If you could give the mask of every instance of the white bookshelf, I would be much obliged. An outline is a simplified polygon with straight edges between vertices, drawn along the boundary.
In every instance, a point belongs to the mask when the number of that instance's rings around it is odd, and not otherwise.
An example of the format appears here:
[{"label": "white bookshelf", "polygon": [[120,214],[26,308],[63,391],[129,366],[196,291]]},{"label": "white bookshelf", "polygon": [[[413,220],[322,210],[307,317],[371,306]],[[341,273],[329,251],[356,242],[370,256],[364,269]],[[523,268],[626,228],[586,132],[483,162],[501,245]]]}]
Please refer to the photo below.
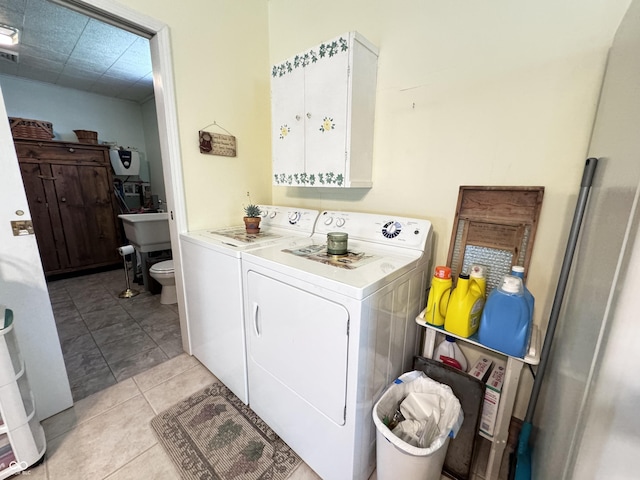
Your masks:
[{"label": "white bookshelf", "polygon": [[46,442],[44,432],[36,415],[35,402],[28,381],[24,362],[21,356],[15,335],[12,311],[0,305],[0,480],[20,472],[42,459],[46,449]]}]

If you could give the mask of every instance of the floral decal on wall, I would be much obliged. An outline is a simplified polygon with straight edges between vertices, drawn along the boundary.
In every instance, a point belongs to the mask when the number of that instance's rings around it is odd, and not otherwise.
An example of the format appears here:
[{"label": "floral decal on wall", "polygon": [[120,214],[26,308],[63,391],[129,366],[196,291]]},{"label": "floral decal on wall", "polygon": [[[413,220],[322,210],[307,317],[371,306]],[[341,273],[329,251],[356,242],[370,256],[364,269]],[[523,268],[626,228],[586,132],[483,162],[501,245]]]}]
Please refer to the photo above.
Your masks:
[{"label": "floral decal on wall", "polygon": [[302,186],[343,186],[344,182],[344,178],[343,174],[337,174],[333,172],[319,173],[316,174],[303,172],[291,174],[277,173],[274,174],[274,183],[277,185]]},{"label": "floral decal on wall", "polygon": [[335,128],[335,124],[333,123],[333,119],[329,117],[325,117],[319,129],[322,132],[326,132]]},{"label": "floral decal on wall", "polygon": [[280,133],[279,137],[280,139],[284,139],[290,132],[290,128],[285,124],[280,127]]},{"label": "floral decal on wall", "polygon": [[324,43],[319,46],[317,50],[312,49],[302,54],[296,55],[292,60],[287,60],[278,65],[272,66],[272,77],[281,77],[299,68],[304,68],[310,64],[318,62],[320,59],[333,57],[339,53],[348,51],[348,40],[341,37],[339,39],[326,44]]}]

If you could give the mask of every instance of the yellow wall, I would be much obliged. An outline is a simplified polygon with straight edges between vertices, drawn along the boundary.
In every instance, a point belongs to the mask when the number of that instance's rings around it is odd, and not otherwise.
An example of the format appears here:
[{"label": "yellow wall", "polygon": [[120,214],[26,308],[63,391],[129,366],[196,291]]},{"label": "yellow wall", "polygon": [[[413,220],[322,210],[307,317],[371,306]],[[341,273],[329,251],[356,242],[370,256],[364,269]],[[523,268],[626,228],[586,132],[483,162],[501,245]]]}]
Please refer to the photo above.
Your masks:
[{"label": "yellow wall", "polygon": [[[379,54],[372,190],[345,191],[273,187],[273,203],[323,209],[340,209],[421,217],[431,220],[437,235],[436,262],[443,265],[446,261],[459,185],[544,185],[545,196],[527,284],[536,298],[535,322],[546,327],[577,196],[609,46],[630,1],[593,0],[576,2],[546,0],[535,2],[500,0],[488,2],[421,0],[393,2],[386,0],[323,0],[269,0],[270,60],[273,64],[346,31],[356,30],[381,49]],[[525,371],[515,414],[523,418],[532,377]]]},{"label": "yellow wall", "polygon": [[[165,23],[170,29],[176,100],[189,230],[237,224],[243,214],[242,206],[248,202],[246,193],[251,191],[251,200],[256,203],[271,203],[269,124],[270,120],[269,99],[269,69],[267,3],[262,0],[191,0],[184,2],[169,0],[122,0],[131,9]],[[199,154],[198,131],[214,121],[237,138],[237,157],[226,157]],[[212,125],[205,130],[217,133],[228,133]]]},{"label": "yellow wall", "polygon": [[[432,221],[436,234],[436,263],[445,263],[459,185],[541,185],[547,188],[527,284],[536,297],[536,322],[546,326],[586,155],[608,48],[630,0],[539,1],[387,0],[242,0],[120,0],[130,8],[166,23],[171,32],[179,129],[189,229],[236,224],[249,190],[253,201],[322,209],[331,208],[422,217]],[[271,187],[270,142],[269,65],[352,29],[358,31],[380,48],[373,165],[373,189],[350,190]],[[237,158],[200,155],[197,145],[197,131],[214,120],[238,138]],[[516,414],[523,417],[530,377],[526,374]]]}]

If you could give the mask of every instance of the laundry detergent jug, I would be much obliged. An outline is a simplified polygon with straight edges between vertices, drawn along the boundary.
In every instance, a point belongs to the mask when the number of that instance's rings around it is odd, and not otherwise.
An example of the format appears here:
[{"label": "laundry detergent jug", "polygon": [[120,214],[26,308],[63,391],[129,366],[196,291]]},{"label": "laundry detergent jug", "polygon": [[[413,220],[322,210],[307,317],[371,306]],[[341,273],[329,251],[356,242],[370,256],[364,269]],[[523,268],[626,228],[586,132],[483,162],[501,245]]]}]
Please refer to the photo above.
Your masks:
[{"label": "laundry detergent jug", "polygon": [[445,330],[465,338],[467,338],[474,334],[478,329],[481,315],[485,301],[484,294],[477,282],[470,282],[470,274],[460,273],[456,286],[451,294],[446,314],[444,326]]},{"label": "laundry detergent jug", "polygon": [[434,352],[433,359],[434,359],[448,365],[466,372],[468,365],[466,358],[460,348],[455,341],[455,338],[448,335],[446,335],[444,340],[437,346]]},{"label": "laundry detergent jug", "polygon": [[452,286],[451,273],[451,268],[444,266],[436,266],[434,275],[429,292],[425,314],[425,321],[429,324],[436,326],[443,326],[444,324]]},{"label": "laundry detergent jug", "polygon": [[522,279],[512,275],[506,275],[500,286],[492,291],[488,298],[482,314],[478,336],[479,342],[486,346],[515,357],[524,357],[529,339],[531,320],[529,306],[525,297]]}]

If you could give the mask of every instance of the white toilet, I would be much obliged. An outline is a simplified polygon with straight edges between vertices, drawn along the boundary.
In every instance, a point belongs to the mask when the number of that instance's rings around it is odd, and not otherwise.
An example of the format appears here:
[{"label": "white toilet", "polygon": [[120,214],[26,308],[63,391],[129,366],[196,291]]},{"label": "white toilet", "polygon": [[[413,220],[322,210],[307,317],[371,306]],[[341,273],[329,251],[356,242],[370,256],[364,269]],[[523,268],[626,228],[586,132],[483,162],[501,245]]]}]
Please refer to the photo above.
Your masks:
[{"label": "white toilet", "polygon": [[177,303],[177,295],[175,283],[175,276],[173,259],[154,264],[150,269],[148,274],[162,285],[160,300],[160,304],[173,304]]}]

